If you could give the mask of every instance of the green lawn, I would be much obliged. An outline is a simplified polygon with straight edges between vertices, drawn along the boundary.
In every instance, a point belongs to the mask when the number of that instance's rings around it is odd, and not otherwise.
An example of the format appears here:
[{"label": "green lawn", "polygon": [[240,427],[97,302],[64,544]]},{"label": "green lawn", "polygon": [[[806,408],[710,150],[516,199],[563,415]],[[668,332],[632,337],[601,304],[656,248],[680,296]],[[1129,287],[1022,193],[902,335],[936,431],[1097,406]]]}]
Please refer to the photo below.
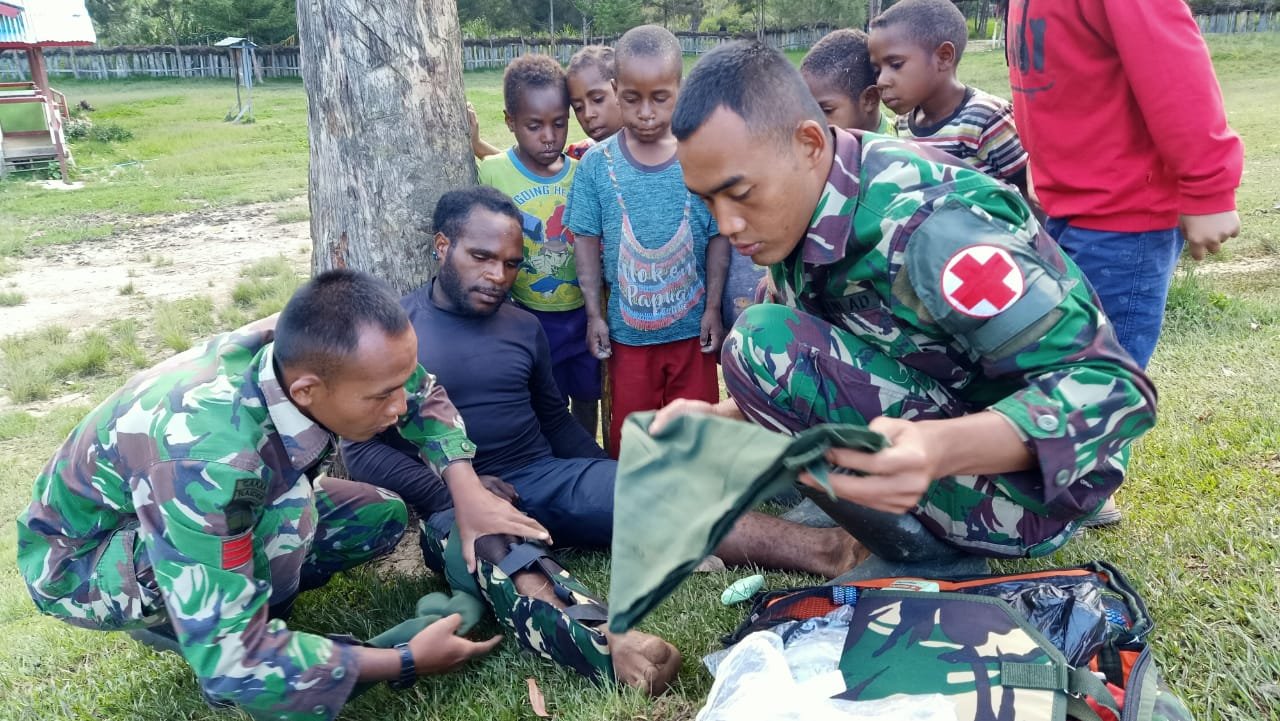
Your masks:
[{"label": "green lawn", "polygon": [[[1146,596],[1158,626],[1152,638],[1171,684],[1189,701],[1198,718],[1242,721],[1280,717],[1280,528],[1275,512],[1280,491],[1280,242],[1280,136],[1273,123],[1280,94],[1272,69],[1280,65],[1280,35],[1210,38],[1232,124],[1245,138],[1249,160],[1239,196],[1245,234],[1210,263],[1223,271],[1180,276],[1171,300],[1169,325],[1150,371],[1161,393],[1160,423],[1136,448],[1129,479],[1118,495],[1127,518],[1120,528],[1091,532],[1051,559],[1001,564],[1006,571],[1073,564],[1101,557],[1125,569]],[[233,305],[223,309],[199,299],[154,307],[152,316],[126,319],[81,335],[52,328],[29,337],[0,341],[0,390],[10,396],[33,383],[74,395],[70,403],[0,409],[0,559],[0,695],[1,719],[212,719],[238,716],[205,708],[188,669],[177,657],[144,650],[122,635],[85,632],[37,615],[16,572],[13,522],[29,498],[31,480],[78,418],[131,372],[192,338],[272,310],[297,279],[283,262],[248,268]],[[51,243],[102,242],[139,216],[299,196],[306,188],[305,97],[300,83],[275,81],[255,89],[257,124],[239,126],[221,122],[235,95],[229,81],[59,83],[73,103],[84,97],[97,107],[94,122],[120,124],[134,139],[114,144],[82,143],[74,148],[87,188],[70,193],[51,193],[18,181],[0,182],[0,273],[14,271],[18,258]],[[697,660],[740,620],[741,610],[720,607],[718,592],[744,571],[694,577],[642,627],[667,637],[684,652],[686,661],[675,692],[653,703],[629,691],[596,688],[506,643],[496,654],[456,675],[429,680],[404,695],[378,688],[352,703],[343,719],[531,719],[524,678],[536,677],[557,719],[691,719],[711,685]],[[362,569],[302,598],[293,626],[320,632],[374,633],[406,617],[418,595],[444,587],[438,578],[380,578]],[[468,74],[468,95],[479,108],[485,137],[501,146],[511,142],[501,121],[500,74]],[[981,88],[1008,93],[1002,55],[974,52],[961,64],[963,78]],[[598,589],[607,587],[607,559],[597,554],[569,554],[568,564]],[[767,573],[771,588],[817,580]]]}]

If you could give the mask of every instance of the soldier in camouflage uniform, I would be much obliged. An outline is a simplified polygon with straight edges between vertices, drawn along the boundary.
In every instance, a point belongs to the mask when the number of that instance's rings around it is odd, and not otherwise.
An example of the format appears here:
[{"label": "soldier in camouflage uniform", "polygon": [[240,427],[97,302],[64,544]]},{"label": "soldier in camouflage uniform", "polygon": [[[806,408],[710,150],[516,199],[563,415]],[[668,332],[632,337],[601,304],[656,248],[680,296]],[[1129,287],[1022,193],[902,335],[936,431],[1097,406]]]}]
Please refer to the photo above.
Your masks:
[{"label": "soldier in camouflage uniform", "polygon": [[469,462],[476,451],[443,388],[416,362],[416,340],[407,318],[387,288],[369,276],[351,271],[330,271],[301,288],[281,314],[216,338],[134,377],[79,424],[36,481],[32,502],[18,521],[18,563],[39,610],[81,627],[104,630],[148,629],[171,640],[192,667],[208,700],[238,705],[256,717],[333,719],[359,681],[396,680],[411,682],[415,675],[445,671],[495,646],[497,638],[478,644],[453,636],[458,617],[431,625],[398,650],[375,649],[287,629],[275,612],[287,609],[298,592],[321,585],[333,574],[394,549],[407,523],[407,509],[398,496],[369,485],[317,476],[339,436],[363,440],[394,425],[450,486],[464,542],[489,533],[514,533],[546,540],[546,530],[482,488]]},{"label": "soldier in camouflage uniform", "polygon": [[1155,392],[1150,382],[1120,346],[1082,273],[1038,226],[1018,192],[946,155],[906,141],[829,129],[800,76],[780,54],[753,43],[736,43],[704,56],[688,77],[672,121],[688,186],[707,201],[737,250],[769,268],[770,302],[750,308],[736,324],[723,350],[724,376],[731,399],[713,408],[685,401],[667,408],[655,423],[680,412],[715,412],[790,433],[821,422],[864,423],[888,436],[892,447],[874,454],[833,450],[827,460],[853,472],[830,476],[842,503],[823,506],[838,520],[869,508],[916,524],[931,542],[902,548],[873,546],[883,525],[860,521],[842,524],[872,550],[895,561],[921,561],[957,549],[987,557],[1043,556],[1061,546],[1122,482],[1130,444],[1154,424]]}]

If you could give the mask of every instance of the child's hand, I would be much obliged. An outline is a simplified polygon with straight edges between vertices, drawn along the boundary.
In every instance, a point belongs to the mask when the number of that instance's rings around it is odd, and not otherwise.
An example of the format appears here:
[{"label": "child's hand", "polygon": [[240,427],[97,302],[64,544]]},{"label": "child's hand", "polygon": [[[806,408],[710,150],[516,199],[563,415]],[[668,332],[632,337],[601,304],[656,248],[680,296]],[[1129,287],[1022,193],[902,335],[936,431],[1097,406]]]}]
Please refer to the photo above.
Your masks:
[{"label": "child's hand", "polygon": [[1219,252],[1222,244],[1230,238],[1238,236],[1241,226],[1239,215],[1235,210],[1226,212],[1204,215],[1182,215],[1181,220],[1181,229],[1189,252],[1195,260],[1202,260],[1207,254]]},{"label": "child's hand", "polygon": [[472,103],[468,101],[467,106],[467,113],[468,117],[471,141],[474,147],[479,141],[478,118],[475,108]]},{"label": "child's hand", "polygon": [[589,352],[598,359],[603,360],[611,357],[611,349],[607,321],[601,317],[588,319],[587,345]]},{"label": "child's hand", "polygon": [[715,353],[719,351],[723,342],[725,334],[723,323],[718,306],[713,310],[708,303],[708,307],[702,318],[701,323],[700,343],[702,352],[708,354]]}]

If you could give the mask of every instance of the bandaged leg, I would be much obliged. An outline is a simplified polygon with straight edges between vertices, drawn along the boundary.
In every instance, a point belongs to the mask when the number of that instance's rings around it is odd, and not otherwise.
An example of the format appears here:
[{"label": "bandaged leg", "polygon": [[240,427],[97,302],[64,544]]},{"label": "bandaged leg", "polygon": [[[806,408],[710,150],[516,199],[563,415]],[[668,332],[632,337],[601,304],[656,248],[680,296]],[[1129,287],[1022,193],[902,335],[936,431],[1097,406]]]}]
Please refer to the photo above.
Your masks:
[{"label": "bandaged leg", "polygon": [[467,573],[459,548],[429,523],[422,524],[422,546],[429,565],[443,568],[450,585],[457,591],[479,595],[490,605],[499,621],[513,633],[521,646],[591,679],[634,686],[655,695],[665,690],[677,674],[681,660],[677,650],[661,639],[644,633],[609,634],[605,630],[608,608],[553,559],[544,545],[507,536],[485,536],[476,541],[477,573],[473,576]]}]

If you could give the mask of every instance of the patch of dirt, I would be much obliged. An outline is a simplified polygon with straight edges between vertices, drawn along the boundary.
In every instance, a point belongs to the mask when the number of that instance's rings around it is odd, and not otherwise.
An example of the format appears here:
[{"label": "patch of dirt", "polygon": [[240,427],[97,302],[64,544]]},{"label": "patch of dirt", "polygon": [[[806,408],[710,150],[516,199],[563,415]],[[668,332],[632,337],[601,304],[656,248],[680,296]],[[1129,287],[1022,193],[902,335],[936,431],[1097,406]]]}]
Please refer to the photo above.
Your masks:
[{"label": "patch of dirt", "polygon": [[400,577],[414,577],[430,575],[431,571],[425,565],[419,542],[419,526],[416,518],[411,518],[408,526],[399,543],[392,553],[374,560],[373,565],[376,575],[385,581]]},{"label": "patch of dirt", "polygon": [[1238,274],[1267,271],[1280,267],[1280,255],[1270,255],[1266,256],[1248,257],[1219,262],[1203,262],[1194,264],[1195,272],[1200,275],[1221,275]]},{"label": "patch of dirt", "polygon": [[[21,260],[17,272],[0,280],[0,287],[26,295],[23,305],[0,308],[0,336],[25,333],[56,323],[74,329],[93,326],[131,315],[145,315],[147,300],[209,295],[218,306],[226,303],[244,265],[280,254],[303,267],[309,262],[311,245],[308,221],[279,224],[275,215],[285,207],[297,208],[297,201],[220,208],[141,218],[106,239],[49,247],[38,256]],[[132,284],[133,293],[121,294],[121,289]]]}]

